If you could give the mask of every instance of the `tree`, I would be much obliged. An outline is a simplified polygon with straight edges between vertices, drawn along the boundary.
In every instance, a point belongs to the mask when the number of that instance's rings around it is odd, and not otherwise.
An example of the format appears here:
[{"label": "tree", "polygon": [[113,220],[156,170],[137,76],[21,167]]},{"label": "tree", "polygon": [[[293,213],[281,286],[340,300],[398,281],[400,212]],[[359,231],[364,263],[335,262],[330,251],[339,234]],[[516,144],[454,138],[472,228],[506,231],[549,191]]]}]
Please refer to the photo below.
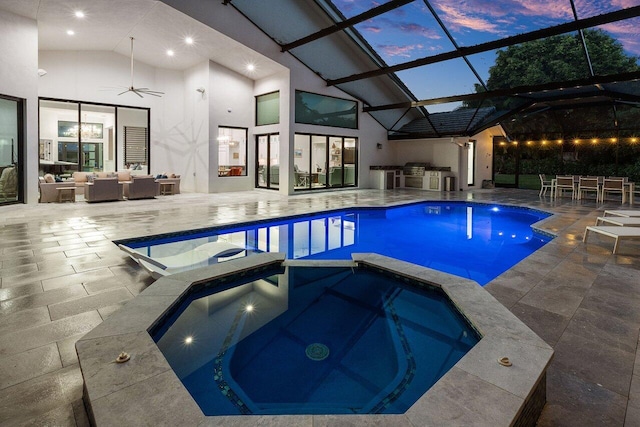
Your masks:
[{"label": "tree", "polygon": [[[589,71],[579,34],[565,34],[546,38],[511,46],[497,51],[496,62],[489,70],[489,78],[486,84],[488,91],[527,85],[535,85],[553,82],[583,79],[589,77]],[[607,75],[640,70],[636,57],[625,54],[622,44],[601,29],[586,29],[584,35],[595,75]],[[506,98],[485,101],[482,106],[494,105],[499,110],[511,109],[517,105],[518,101]],[[465,103],[464,107],[477,107],[479,102]],[[475,90],[479,93],[485,91],[481,85],[475,84]]]}]

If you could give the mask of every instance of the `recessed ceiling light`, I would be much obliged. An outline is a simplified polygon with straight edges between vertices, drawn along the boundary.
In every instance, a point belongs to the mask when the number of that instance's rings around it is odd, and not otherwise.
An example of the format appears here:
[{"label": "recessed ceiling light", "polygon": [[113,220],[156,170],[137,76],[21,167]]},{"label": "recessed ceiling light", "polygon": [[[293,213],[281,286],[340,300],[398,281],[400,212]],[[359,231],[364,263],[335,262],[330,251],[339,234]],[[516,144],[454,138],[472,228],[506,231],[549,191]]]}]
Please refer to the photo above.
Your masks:
[{"label": "recessed ceiling light", "polygon": [[194,43],[194,39],[191,37],[186,37],[185,39],[185,43],[190,45]]},{"label": "recessed ceiling light", "polygon": [[166,54],[169,56],[174,56],[174,51],[169,49],[170,50],[167,50]]},{"label": "recessed ceiling light", "polygon": [[254,71],[255,69],[255,65],[253,63],[249,63],[248,65],[247,63],[246,69],[249,71]]},{"label": "recessed ceiling light", "polygon": [[75,12],[75,16],[78,18],[84,18],[85,16],[84,12],[79,10]]},{"label": "recessed ceiling light", "polygon": [[71,36],[75,35],[75,32],[72,30],[67,30],[67,35]]}]

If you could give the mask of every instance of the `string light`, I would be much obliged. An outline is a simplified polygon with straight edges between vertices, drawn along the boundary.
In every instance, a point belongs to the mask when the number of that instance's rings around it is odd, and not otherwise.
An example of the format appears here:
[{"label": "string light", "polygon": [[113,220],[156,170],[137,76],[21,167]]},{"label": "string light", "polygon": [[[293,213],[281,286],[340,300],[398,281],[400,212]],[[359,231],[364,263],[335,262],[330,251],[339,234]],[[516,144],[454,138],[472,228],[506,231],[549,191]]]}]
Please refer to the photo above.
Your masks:
[{"label": "string light", "polygon": [[[621,143],[625,142],[634,144],[639,142],[639,137],[630,137],[621,139],[614,137],[611,138],[605,138],[601,139],[597,138],[586,139],[582,140],[577,138],[566,142],[571,142],[576,145],[580,144],[582,142],[590,142],[593,144],[597,144],[600,142]],[[559,145],[564,144],[565,140],[561,139],[553,140],[548,140],[545,139],[541,140],[528,140],[524,143],[528,146],[534,146],[536,145],[545,146],[555,141]],[[502,141],[498,144],[501,146],[507,145],[507,142]],[[518,145],[518,141],[511,141],[511,145]]]}]

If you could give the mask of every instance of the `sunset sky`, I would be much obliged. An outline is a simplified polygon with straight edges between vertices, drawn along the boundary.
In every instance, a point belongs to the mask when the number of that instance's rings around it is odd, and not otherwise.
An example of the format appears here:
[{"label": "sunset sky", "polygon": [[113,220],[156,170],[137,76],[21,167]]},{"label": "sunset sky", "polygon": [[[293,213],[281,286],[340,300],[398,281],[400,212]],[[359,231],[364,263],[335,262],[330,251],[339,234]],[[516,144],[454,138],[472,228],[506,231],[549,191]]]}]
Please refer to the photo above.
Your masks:
[{"label": "sunset sky", "polygon": [[[469,46],[572,21],[573,14],[569,0],[431,0],[431,4],[459,46]],[[440,27],[423,0],[416,0],[411,3],[354,26],[367,41],[389,65],[396,64],[439,53],[451,51],[455,48]],[[479,82],[462,58],[396,73],[419,100],[474,92],[474,84]],[[629,55],[640,56],[640,17],[600,27],[619,41]],[[640,5],[640,0],[575,0],[578,18],[585,18],[633,6]],[[334,5],[348,18],[359,14],[389,0],[333,0]],[[495,61],[495,50],[467,57],[480,76],[486,81],[490,67]],[[428,108],[432,112],[452,109],[444,105],[437,108]]]}]

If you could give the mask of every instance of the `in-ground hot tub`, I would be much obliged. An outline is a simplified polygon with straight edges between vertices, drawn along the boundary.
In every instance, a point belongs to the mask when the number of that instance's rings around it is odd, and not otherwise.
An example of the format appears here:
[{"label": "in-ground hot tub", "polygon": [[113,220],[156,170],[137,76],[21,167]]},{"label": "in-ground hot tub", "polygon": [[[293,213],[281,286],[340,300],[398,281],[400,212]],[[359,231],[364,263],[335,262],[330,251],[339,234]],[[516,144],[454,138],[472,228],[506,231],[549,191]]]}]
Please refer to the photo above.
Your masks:
[{"label": "in-ground hot tub", "polygon": [[217,284],[214,280],[202,291],[189,294],[175,313],[164,317],[150,333],[175,372],[206,415],[291,414],[350,414],[403,413],[479,341],[478,334],[460,314],[441,289],[416,280],[401,279],[381,270],[361,267],[299,265],[286,267],[282,273],[253,278],[245,277],[234,283]]},{"label": "in-ground hot tub", "polygon": [[[379,312],[383,317],[361,315],[347,320],[377,324],[370,335],[363,329],[343,333],[343,341],[337,344],[313,338],[303,342],[290,329],[279,335],[275,331],[287,322],[270,329],[270,324],[281,317],[281,307],[246,329],[249,312],[260,312],[258,303],[249,311],[228,307],[234,314],[218,339],[218,361],[202,361],[201,366],[211,371],[210,383],[233,397],[225,400],[251,409],[260,406],[270,408],[274,403],[265,401],[270,386],[263,381],[257,391],[245,388],[252,383],[251,376],[275,367],[268,361],[283,356],[255,349],[265,342],[289,340],[286,348],[305,353],[296,356],[299,363],[310,365],[334,364],[338,370],[325,372],[326,376],[345,376],[356,387],[376,382],[382,386],[378,392],[355,398],[350,388],[346,398],[374,413],[387,411],[398,415],[317,415],[303,406],[327,406],[327,397],[344,391],[339,387],[325,387],[320,394],[325,400],[310,405],[305,398],[302,409],[289,412],[296,415],[261,415],[274,425],[311,425],[315,422],[341,422],[364,416],[363,422],[374,422],[374,417],[421,425],[446,425],[452,422],[479,425],[533,425],[545,401],[545,371],[553,353],[551,348],[479,286],[475,282],[375,254],[353,254],[354,263],[342,261],[298,261],[317,266],[330,265],[375,271],[374,277],[384,277],[403,284],[396,289],[435,287],[470,324],[482,339],[461,358],[424,395],[420,392],[403,408],[391,410],[394,397],[404,395],[403,384],[412,384],[406,379],[418,372],[406,360],[390,370],[385,367],[384,378],[365,378],[356,375],[358,366],[370,369],[376,362],[375,355],[366,353],[367,343],[382,333],[387,335],[382,346],[393,347],[391,353],[407,355],[397,324],[403,332],[416,325],[421,319],[393,320],[392,308],[370,304],[371,296],[346,291],[325,293],[332,298],[342,298],[343,304],[359,306],[363,313]],[[160,279],[122,309],[111,316],[77,343],[78,355],[85,383],[85,399],[91,418],[97,425],[126,424],[152,424],[211,425],[229,422],[256,424],[256,415],[233,415],[207,416],[191,396],[148,332],[162,333],[164,319],[175,316],[189,294],[202,292],[213,284],[223,292],[243,294],[244,290],[235,287],[239,282],[250,283],[269,277],[296,261],[285,262],[283,255],[270,253],[230,261]],[[309,303],[295,303],[300,315],[322,313],[310,290],[314,286],[308,283],[300,289]],[[250,348],[240,356],[223,354],[227,337],[236,334],[240,336],[239,345],[245,342]],[[181,331],[182,346],[172,350],[186,352],[199,338],[196,334],[184,336]],[[215,303],[201,302],[202,310],[213,312],[222,308]],[[114,364],[114,359],[123,351],[131,355],[128,362]],[[346,357],[356,360],[349,368],[339,365]],[[266,288],[262,292],[278,292],[278,287],[270,283]],[[267,332],[263,337],[254,336],[255,330],[264,328]],[[348,321],[329,319],[339,327]],[[274,392],[273,400],[283,400],[283,395]],[[216,379],[217,369],[229,369]],[[361,344],[354,344],[354,336],[365,341]],[[301,275],[314,270],[296,269]],[[259,362],[253,368],[250,359]],[[381,361],[389,363],[386,354]],[[339,358],[331,360],[332,352]]]}]

